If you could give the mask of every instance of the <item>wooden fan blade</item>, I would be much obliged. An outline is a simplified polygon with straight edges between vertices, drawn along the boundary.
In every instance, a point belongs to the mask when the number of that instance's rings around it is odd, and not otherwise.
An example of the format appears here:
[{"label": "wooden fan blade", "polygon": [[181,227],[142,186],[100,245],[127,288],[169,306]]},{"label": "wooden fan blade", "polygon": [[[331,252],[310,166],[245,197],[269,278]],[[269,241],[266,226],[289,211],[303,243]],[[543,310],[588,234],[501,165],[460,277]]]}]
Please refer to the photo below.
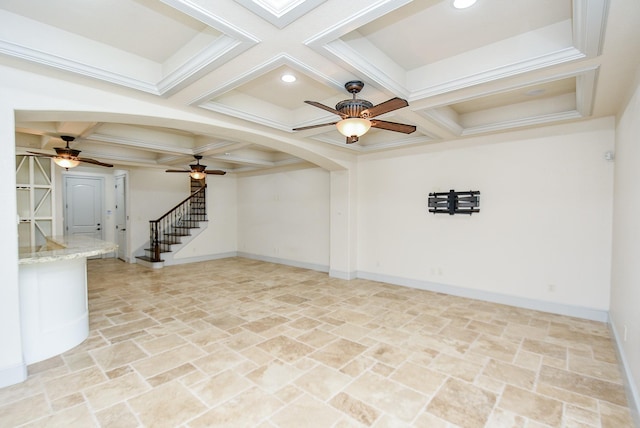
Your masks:
[{"label": "wooden fan blade", "polygon": [[52,158],[57,156],[55,155],[38,152],[34,152],[28,151],[27,153],[38,156],[50,157]]},{"label": "wooden fan blade", "polygon": [[226,173],[225,171],[219,170],[206,170],[204,171],[206,174],[221,175],[225,175]]},{"label": "wooden fan blade", "polygon": [[104,167],[113,167],[113,165],[111,164],[104,163],[93,159],[87,158],[76,158],[76,160],[81,162],[88,163]]},{"label": "wooden fan blade", "polygon": [[332,123],[327,123],[315,125],[308,126],[296,128],[293,129],[293,131],[299,131],[303,130],[312,129],[325,126],[332,125],[334,125],[338,122],[330,122]]},{"label": "wooden fan blade", "polygon": [[186,170],[176,170],[170,169],[165,171],[166,172],[172,172],[185,173],[189,173],[192,171]]},{"label": "wooden fan blade", "polygon": [[344,119],[348,117],[348,116],[335,109],[315,101],[310,101],[306,100],[308,101],[303,101],[308,104],[327,111],[335,114],[338,115]]},{"label": "wooden fan blade", "polygon": [[403,124],[399,123],[380,120],[371,120],[371,126],[376,128],[408,134],[412,133],[416,131],[416,127],[412,125]]},{"label": "wooden fan blade", "polygon": [[372,118],[382,114],[402,108],[408,106],[408,102],[406,100],[396,97],[391,99],[365,110],[360,113],[360,117],[365,118]]}]

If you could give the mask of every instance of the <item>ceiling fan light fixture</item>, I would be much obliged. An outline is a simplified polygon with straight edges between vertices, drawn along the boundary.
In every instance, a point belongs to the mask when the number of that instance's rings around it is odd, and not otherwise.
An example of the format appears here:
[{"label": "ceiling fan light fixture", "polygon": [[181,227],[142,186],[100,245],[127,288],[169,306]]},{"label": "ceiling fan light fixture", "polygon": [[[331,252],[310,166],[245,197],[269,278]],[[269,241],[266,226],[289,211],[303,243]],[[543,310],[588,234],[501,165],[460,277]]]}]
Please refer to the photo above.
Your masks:
[{"label": "ceiling fan light fixture", "polygon": [[55,164],[68,170],[69,168],[73,168],[79,165],[80,162],[78,160],[64,157],[54,157],[53,159]]},{"label": "ceiling fan light fixture", "polygon": [[339,132],[346,137],[350,137],[354,136],[359,137],[365,134],[369,130],[371,126],[371,122],[367,119],[359,118],[349,118],[339,121],[336,125]]},{"label": "ceiling fan light fixture", "polygon": [[470,7],[474,4],[475,4],[477,0],[454,0],[453,2],[453,6],[457,9],[464,9]]},{"label": "ceiling fan light fixture", "polygon": [[198,180],[204,179],[206,177],[206,173],[205,172],[197,171],[192,171],[190,174],[191,178]]}]

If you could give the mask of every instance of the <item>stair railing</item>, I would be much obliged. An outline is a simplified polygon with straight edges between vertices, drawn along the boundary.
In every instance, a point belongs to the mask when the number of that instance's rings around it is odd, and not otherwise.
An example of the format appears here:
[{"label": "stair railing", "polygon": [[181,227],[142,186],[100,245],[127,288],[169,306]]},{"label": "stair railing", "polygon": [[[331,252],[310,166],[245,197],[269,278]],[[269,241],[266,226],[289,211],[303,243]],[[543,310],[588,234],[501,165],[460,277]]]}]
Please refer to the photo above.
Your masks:
[{"label": "stair railing", "polygon": [[197,227],[198,222],[207,220],[206,215],[206,185],[204,185],[157,220],[150,220],[150,254],[153,262],[157,262],[161,261],[160,253],[170,251],[170,245],[178,243],[170,234],[187,229]]}]

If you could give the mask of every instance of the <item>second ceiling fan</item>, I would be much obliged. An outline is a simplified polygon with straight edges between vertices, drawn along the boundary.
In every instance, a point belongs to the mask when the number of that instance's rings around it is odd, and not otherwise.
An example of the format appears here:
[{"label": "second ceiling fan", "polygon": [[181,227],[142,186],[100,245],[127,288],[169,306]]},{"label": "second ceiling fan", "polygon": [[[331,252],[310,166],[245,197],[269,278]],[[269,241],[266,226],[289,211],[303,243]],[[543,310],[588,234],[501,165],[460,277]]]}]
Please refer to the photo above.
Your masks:
[{"label": "second ceiling fan", "polygon": [[225,175],[227,172],[220,170],[207,170],[206,165],[202,165],[198,162],[204,157],[201,155],[194,155],[194,157],[198,163],[189,165],[191,170],[178,170],[170,169],[165,172],[174,172],[189,173],[192,178],[199,180],[205,178],[206,174],[221,175]]},{"label": "second ceiling fan", "polygon": [[367,132],[371,127],[408,134],[412,133],[416,130],[415,126],[400,123],[374,119],[377,116],[408,106],[408,102],[406,100],[396,97],[374,106],[372,103],[366,100],[356,98],[356,94],[360,92],[365,85],[362,81],[350,81],[345,84],[346,90],[353,95],[351,99],[340,101],[335,107],[335,109],[315,101],[304,101],[306,103],[330,112],[340,116],[342,120],[334,122],[295,128],[292,130],[296,131],[305,130],[330,125],[336,125],[338,131],[346,137],[346,143],[351,144],[357,142],[361,136]]}]

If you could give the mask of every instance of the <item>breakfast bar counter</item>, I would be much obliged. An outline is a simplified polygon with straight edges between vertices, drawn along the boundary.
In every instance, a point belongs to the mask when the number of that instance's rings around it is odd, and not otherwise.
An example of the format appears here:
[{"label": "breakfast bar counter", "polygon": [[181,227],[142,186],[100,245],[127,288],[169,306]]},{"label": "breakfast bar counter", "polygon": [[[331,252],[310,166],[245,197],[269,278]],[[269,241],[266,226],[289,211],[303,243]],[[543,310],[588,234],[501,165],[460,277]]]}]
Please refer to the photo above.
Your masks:
[{"label": "breakfast bar counter", "polygon": [[55,356],[76,346],[88,337],[89,329],[86,264],[86,258],[117,251],[117,244],[83,236],[48,237],[46,244],[38,247],[19,247],[19,278],[21,333],[23,345],[23,356],[26,364],[31,364]]}]

